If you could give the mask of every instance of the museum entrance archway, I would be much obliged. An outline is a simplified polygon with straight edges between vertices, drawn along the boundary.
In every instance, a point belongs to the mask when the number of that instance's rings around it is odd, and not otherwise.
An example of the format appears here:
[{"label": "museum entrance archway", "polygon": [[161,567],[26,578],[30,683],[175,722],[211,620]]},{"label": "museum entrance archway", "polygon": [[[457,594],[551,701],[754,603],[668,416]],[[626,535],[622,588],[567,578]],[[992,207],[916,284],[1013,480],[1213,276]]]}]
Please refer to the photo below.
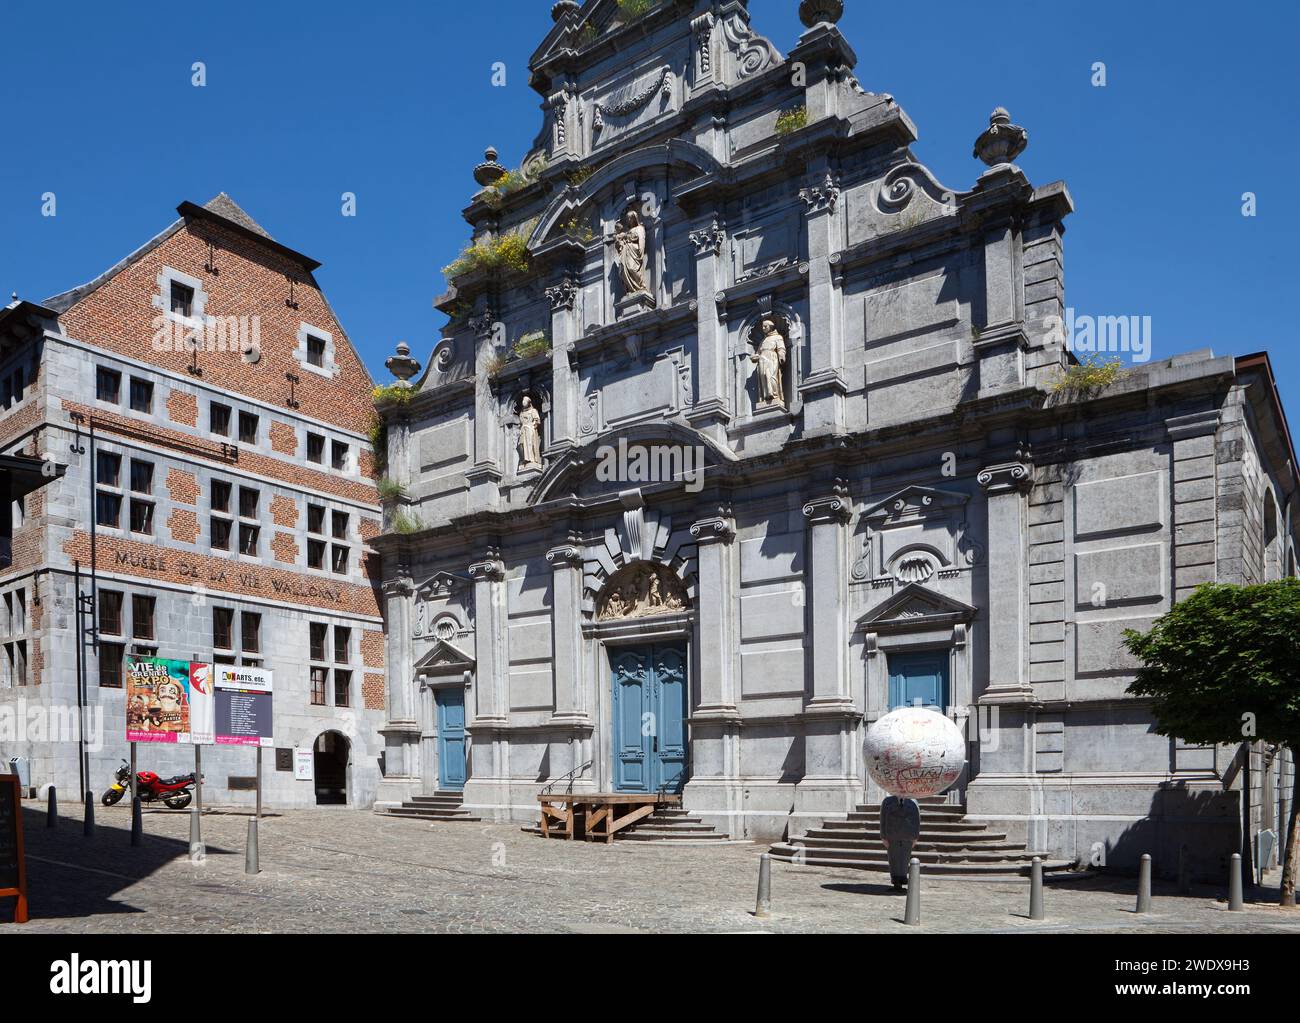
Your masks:
[{"label": "museum entrance archway", "polygon": [[348,772],[350,764],[351,744],[347,737],[336,731],[327,731],[318,737],[314,746],[314,769],[316,804],[322,806],[348,804]]}]

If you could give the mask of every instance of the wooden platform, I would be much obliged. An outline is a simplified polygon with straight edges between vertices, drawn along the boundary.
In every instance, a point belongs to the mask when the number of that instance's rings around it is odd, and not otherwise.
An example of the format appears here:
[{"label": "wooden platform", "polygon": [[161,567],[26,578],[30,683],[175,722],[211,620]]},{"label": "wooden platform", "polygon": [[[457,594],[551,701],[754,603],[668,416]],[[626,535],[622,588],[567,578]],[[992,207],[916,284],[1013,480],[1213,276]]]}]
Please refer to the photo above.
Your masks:
[{"label": "wooden platform", "polygon": [[[571,840],[581,837],[588,841],[603,839],[607,845],[612,843],[616,834],[655,813],[660,807],[681,805],[681,795],[621,793],[589,794],[562,793],[538,796],[541,812],[540,827],[543,837]],[[582,827],[578,827],[578,818],[582,818]]]}]

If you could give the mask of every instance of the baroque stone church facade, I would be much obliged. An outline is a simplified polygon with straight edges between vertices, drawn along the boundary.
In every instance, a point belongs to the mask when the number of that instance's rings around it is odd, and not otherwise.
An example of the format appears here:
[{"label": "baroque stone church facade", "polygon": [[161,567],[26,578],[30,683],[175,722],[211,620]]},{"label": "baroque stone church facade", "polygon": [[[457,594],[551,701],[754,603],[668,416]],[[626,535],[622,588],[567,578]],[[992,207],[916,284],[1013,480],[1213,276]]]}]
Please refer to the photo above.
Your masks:
[{"label": "baroque stone church facade", "polygon": [[1188,748],[1153,734],[1144,704],[1125,695],[1133,666],[1120,642],[1205,581],[1256,582],[1294,571],[1296,464],[1266,357],[1218,358],[1205,351],[1149,362],[1100,387],[1077,386],[1067,342],[1062,247],[1071,198],[1062,182],[1034,186],[1015,164],[1028,136],[999,109],[975,145],[983,170],[965,191],[946,188],[911,153],[916,128],[893,98],[859,82],[839,0],[804,0],[805,31],[785,56],[755,29],[744,0],[664,0],[635,18],[614,0],[562,1],[530,66],[545,125],[519,170],[507,173],[490,150],[465,215],[474,234],[437,306],[451,318],[424,369],[403,345],[389,365],[399,380],[383,401],[391,481],[382,550],[388,631],[385,799],[462,788],[466,807],[489,819],[535,820],[540,790],[682,792],[686,808],[735,838],[777,838],[878,799],[861,760],[864,729],[895,705],[920,701],[957,715],[969,737],[969,767],[951,798],[1034,848],[1085,861],[1100,847],[1119,860],[1195,837],[1208,856],[1240,847],[1240,751]]}]

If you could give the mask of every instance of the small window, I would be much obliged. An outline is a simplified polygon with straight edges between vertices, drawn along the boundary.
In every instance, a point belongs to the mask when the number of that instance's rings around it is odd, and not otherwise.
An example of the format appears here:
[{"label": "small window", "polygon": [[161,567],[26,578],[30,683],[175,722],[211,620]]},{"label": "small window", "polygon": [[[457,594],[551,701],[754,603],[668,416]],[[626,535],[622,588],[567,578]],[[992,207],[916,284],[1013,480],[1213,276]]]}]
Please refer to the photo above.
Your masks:
[{"label": "small window", "polygon": [[323,667],[311,667],[311,680],[312,690],[311,701],[313,706],[325,706],[327,689],[330,669]]},{"label": "small window", "polygon": [[307,334],[306,341],[306,358],[308,364],[322,369],[325,365],[326,343],[323,339]]},{"label": "small window", "polygon": [[155,618],[156,598],[137,594],[132,596],[132,635],[134,639],[140,640],[151,641],[155,639]]},{"label": "small window", "polygon": [[310,626],[310,660],[320,662],[326,661],[326,635],[328,628],[325,624],[312,622]]},{"label": "small window", "polygon": [[132,459],[131,464],[131,492],[151,495],[153,490],[154,463]]},{"label": "small window", "polygon": [[113,635],[123,635],[122,613],[123,607],[123,593],[117,591],[101,590],[98,595],[99,611],[99,629],[102,634]]},{"label": "small window", "polygon": [[104,452],[98,452],[96,457],[97,477],[97,483],[104,486],[115,487],[120,487],[120,472],[122,459],[120,455]]},{"label": "small window", "polygon": [[212,487],[211,507],[213,512],[229,513],[232,489],[232,485],[229,481],[213,480]]},{"label": "small window", "polygon": [[193,288],[173,279],[170,283],[170,304],[171,312],[187,318],[192,316],[195,292]]},{"label": "small window", "polygon": [[257,653],[261,651],[260,638],[261,615],[256,613],[241,612],[241,649],[244,654]]},{"label": "small window", "polygon": [[210,522],[211,545],[214,550],[226,551],[230,550],[232,530],[232,524],[231,520],[213,516]]},{"label": "small window", "polygon": [[335,706],[345,708],[350,706],[350,696],[352,672],[348,670],[335,670],[334,688]]},{"label": "small window", "polygon": [[131,532],[144,535],[153,535],[154,502],[132,499],[130,503],[130,524]]},{"label": "small window", "polygon": [[326,508],[323,506],[308,504],[308,520],[307,529],[309,533],[320,534],[324,534],[324,527]]},{"label": "small window", "polygon": [[260,498],[260,491],[240,486],[239,497],[239,513],[242,518],[254,519],[258,517],[258,506]]},{"label": "small window", "polygon": [[256,445],[258,438],[259,416],[241,411],[239,415],[239,442],[248,445]]},{"label": "small window", "polygon": [[351,659],[349,655],[352,629],[346,627],[334,626],[334,662],[345,664]]},{"label": "small window", "polygon": [[349,570],[349,563],[350,551],[348,547],[344,546],[334,545],[332,548],[332,571],[336,574],[347,574]]},{"label": "small window", "polygon": [[99,684],[101,688],[121,689],[123,685],[123,668],[125,649],[124,644],[108,643],[100,643],[99,648]]},{"label": "small window", "polygon": [[144,413],[152,413],[153,407],[154,386],[151,381],[135,377],[130,379],[130,406],[133,411]]},{"label": "small window", "polygon": [[114,404],[120,404],[121,381],[123,377],[119,371],[98,367],[96,374],[96,395],[98,400]]},{"label": "small window", "polygon": [[259,547],[260,527],[241,522],[239,529],[239,546],[240,554],[249,557],[259,557]]},{"label": "small window", "polygon": [[346,539],[348,532],[349,519],[350,517],[347,512],[334,511],[332,514],[332,536],[336,539]]},{"label": "small window", "polygon": [[96,525],[114,528],[120,528],[121,516],[122,496],[100,490],[96,495]]},{"label": "small window", "polygon": [[307,457],[310,462],[318,464],[324,464],[325,436],[308,432],[307,437]]},{"label": "small window", "polygon": [[321,540],[309,539],[307,545],[307,559],[309,568],[321,570],[325,569],[326,548],[327,546],[325,542]]},{"label": "small window", "polygon": [[349,448],[347,444],[338,441],[334,441],[331,446],[332,456],[331,465],[337,471],[346,471],[348,464],[348,456]]},{"label": "small window", "polygon": [[216,607],[213,610],[213,645],[216,650],[233,650],[233,609]]},{"label": "small window", "polygon": [[217,402],[210,402],[210,431],[216,436],[229,437],[230,433],[232,409],[228,406]]}]

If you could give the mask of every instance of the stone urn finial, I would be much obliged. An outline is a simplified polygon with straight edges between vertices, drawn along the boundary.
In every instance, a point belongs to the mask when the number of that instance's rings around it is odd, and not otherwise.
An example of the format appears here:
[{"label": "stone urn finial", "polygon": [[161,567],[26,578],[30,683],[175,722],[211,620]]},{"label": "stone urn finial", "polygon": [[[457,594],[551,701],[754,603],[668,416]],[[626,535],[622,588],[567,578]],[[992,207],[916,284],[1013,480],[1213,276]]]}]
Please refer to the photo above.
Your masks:
[{"label": "stone urn finial", "polygon": [[553,5],[551,9],[551,15],[554,21],[558,23],[566,14],[571,13],[578,14],[581,9],[581,5],[575,0],[558,0]]},{"label": "stone urn finial", "polygon": [[418,373],[421,367],[421,363],[410,356],[410,347],[404,342],[399,342],[396,347],[396,355],[386,360],[385,367],[399,380],[399,386],[410,387],[410,379]]},{"label": "stone urn finial", "polygon": [[990,167],[1010,163],[1026,149],[1028,142],[1028,132],[1022,127],[1011,123],[1010,116],[1005,108],[997,107],[990,117],[989,127],[975,142],[974,156]]},{"label": "stone urn finial", "polygon": [[506,175],[507,171],[498,161],[498,153],[495,147],[489,146],[485,152],[485,161],[476,166],[473,173],[477,183],[486,188],[499,180]]},{"label": "stone urn finial", "polygon": [[844,11],[844,5],[843,0],[801,0],[799,8],[799,16],[803,24],[810,29],[820,24],[834,25],[842,18]]}]

